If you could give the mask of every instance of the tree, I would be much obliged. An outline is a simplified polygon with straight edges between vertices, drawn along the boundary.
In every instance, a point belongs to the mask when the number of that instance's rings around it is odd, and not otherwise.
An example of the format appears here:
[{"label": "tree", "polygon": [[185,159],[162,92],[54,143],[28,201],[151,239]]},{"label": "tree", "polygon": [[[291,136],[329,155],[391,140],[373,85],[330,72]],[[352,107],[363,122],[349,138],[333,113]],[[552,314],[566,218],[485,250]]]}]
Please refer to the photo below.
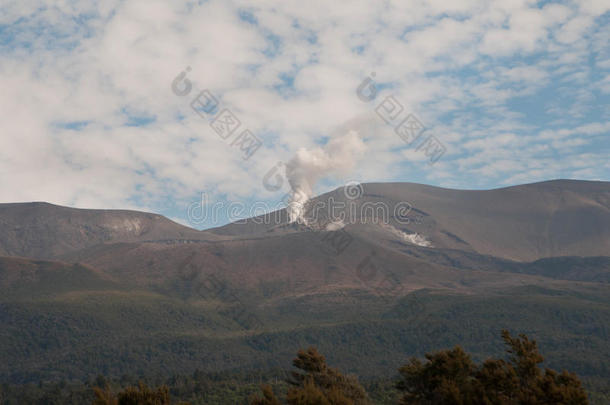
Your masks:
[{"label": "tree", "polygon": [[325,396],[330,405],[363,405],[369,403],[368,397],[364,389],[354,376],[344,376],[335,368],[328,367],[324,356],[319,353],[316,348],[310,347],[305,351],[300,349],[296,357],[293,361],[293,366],[303,371],[301,372],[295,371],[291,372],[292,379],[287,382],[294,386],[289,390],[287,398],[288,404],[293,405],[307,404],[310,402],[299,402],[300,394],[310,393],[312,395],[317,395],[313,389],[314,388]]},{"label": "tree", "polygon": [[[293,388],[288,391],[286,399],[288,404],[293,405],[329,405],[333,404],[323,391],[315,385],[312,377],[306,377],[303,382],[303,386],[298,388]],[[346,399],[341,397],[342,403],[345,403]],[[348,404],[352,404],[349,401]]]},{"label": "tree", "polygon": [[[315,348],[311,347],[306,350],[300,350],[293,362],[294,367],[301,371],[291,371],[292,378],[287,381],[291,386],[286,396],[286,403],[290,405],[368,405],[370,402],[364,389],[353,376],[343,376],[338,370],[328,366],[324,357]],[[263,388],[264,398],[251,401],[251,405],[275,405],[280,403],[269,388]]]},{"label": "tree", "polygon": [[560,374],[550,369],[541,370],[539,364],[543,362],[543,357],[538,351],[536,342],[522,335],[515,339],[506,330],[501,333],[507,347],[508,360],[498,359],[488,359],[480,366],[475,365],[468,354],[459,347],[426,355],[426,364],[415,358],[410,359],[408,363],[399,369],[402,378],[397,384],[397,388],[404,393],[400,403],[404,405],[425,405],[429,404],[454,405],[588,405],[587,396],[577,376],[564,371]]},{"label": "tree", "polygon": [[106,384],[104,389],[97,387],[93,388],[95,398],[91,405],[118,405],[118,400],[114,394],[111,391],[108,385]]},{"label": "tree", "polygon": [[426,365],[416,358],[411,358],[408,363],[398,370],[403,378],[397,385],[398,389],[405,392],[400,404],[438,404],[442,403],[453,404],[459,404],[472,398],[473,394],[472,375],[476,368],[469,355],[459,346],[453,349],[425,355],[428,362]]},{"label": "tree", "polygon": [[260,388],[262,389],[263,398],[254,398],[250,400],[250,405],[281,405],[281,403],[274,394],[270,385],[264,385]]}]

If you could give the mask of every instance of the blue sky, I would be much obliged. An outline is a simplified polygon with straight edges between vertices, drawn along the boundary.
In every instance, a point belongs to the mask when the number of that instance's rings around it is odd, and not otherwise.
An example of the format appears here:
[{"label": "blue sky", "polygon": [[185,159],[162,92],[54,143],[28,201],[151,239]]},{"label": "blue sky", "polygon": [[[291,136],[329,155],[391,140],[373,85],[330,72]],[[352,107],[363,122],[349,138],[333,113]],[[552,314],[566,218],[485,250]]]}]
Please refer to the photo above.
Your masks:
[{"label": "blue sky", "polygon": [[[467,189],[485,189],[558,178],[610,180],[610,2],[597,0],[569,1],[453,1],[387,1],[311,2],[306,4],[288,1],[129,1],[4,1],[0,18],[0,127],[0,202],[41,201],[82,208],[124,208],[153,211],[198,228],[221,225],[234,218],[276,207],[290,187],[281,169],[282,186],[276,189],[264,186],[263,179],[278,162],[292,163],[315,174],[307,178],[313,195],[350,182],[404,181]],[[225,108],[240,124],[233,134],[215,132],[212,114],[194,112],[191,102],[204,90],[218,102],[217,115]],[[393,129],[410,113],[427,127],[421,138],[408,146]],[[390,97],[404,109],[396,120],[386,124],[375,110]],[[204,220],[193,213],[203,193],[209,205],[224,204],[217,217]],[[432,165],[421,144],[436,141],[445,153]],[[178,96],[171,85],[183,71],[192,88]],[[377,95],[369,100],[358,97],[357,89],[368,77]],[[262,145],[246,160],[246,139],[259,139]],[[239,137],[246,129],[256,138]],[[178,89],[185,89],[185,80],[178,80]]]}]

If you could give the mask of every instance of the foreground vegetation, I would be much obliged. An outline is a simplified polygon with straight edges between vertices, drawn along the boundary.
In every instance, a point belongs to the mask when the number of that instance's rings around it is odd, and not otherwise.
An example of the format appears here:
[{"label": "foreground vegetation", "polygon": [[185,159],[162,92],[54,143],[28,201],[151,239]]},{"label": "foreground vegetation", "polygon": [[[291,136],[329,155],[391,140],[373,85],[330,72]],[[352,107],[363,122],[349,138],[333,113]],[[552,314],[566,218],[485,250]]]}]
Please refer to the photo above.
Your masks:
[{"label": "foreground vegetation", "polygon": [[[539,366],[543,360],[535,342],[522,335],[518,338],[511,337],[507,330],[502,333],[510,355],[508,359],[489,359],[477,366],[461,347],[426,355],[426,362],[413,358],[399,370],[401,378],[395,386],[400,392],[400,404],[407,405],[492,405],[546,405],[569,404],[573,405],[588,404],[587,396],[577,376],[564,371],[560,374],[550,369],[542,371]],[[371,401],[364,389],[354,377],[345,377],[338,370],[328,367],[324,357],[311,347],[308,351],[300,351],[292,364],[304,372],[292,372],[291,387],[286,394],[285,403],[291,405],[369,405]],[[281,405],[280,401],[273,392],[271,386],[263,386],[263,396],[251,401],[251,405]]]},{"label": "foreground vegetation", "polygon": [[[405,405],[563,405],[585,405],[589,403],[579,378],[574,374],[564,371],[560,373],[547,368],[543,370],[540,365],[543,361],[536,342],[523,335],[512,337],[508,331],[503,331],[502,337],[507,347],[507,359],[490,358],[478,365],[460,346],[426,355],[424,360],[413,357],[399,369],[399,378],[389,386],[381,384],[361,384],[355,376],[342,374],[338,369],[329,366],[324,356],[314,348],[299,351],[292,364],[295,368],[285,380],[261,384],[261,392],[254,394],[252,388],[231,393],[225,392],[224,397],[215,399],[209,395],[215,390],[198,384],[188,386],[190,381],[172,381],[172,388],[165,384],[151,389],[143,382],[129,386],[117,392],[103,377],[98,377],[94,387],[86,389],[89,399],[85,402],[77,402],[86,399],[77,395],[64,402],[51,394],[41,398],[38,403],[52,404],[87,403],[94,405],[192,405],[208,403],[241,403],[255,405],[365,405],[376,403],[391,403]],[[6,404],[17,403],[4,391]],[[30,403],[31,398],[19,398],[18,403]]]},{"label": "foreground vegetation", "polygon": [[[401,364],[403,354],[421,356],[440,347],[452,347],[460,343],[478,362],[495,354],[503,347],[497,331],[504,328],[526,332],[544,346],[548,364],[551,368],[572,370],[587,380],[597,379],[610,381],[610,341],[608,337],[610,321],[610,297],[607,291],[563,291],[525,287],[488,296],[447,295],[434,291],[418,291],[385,305],[380,298],[354,294],[337,297],[307,296],[275,301],[260,312],[266,328],[248,332],[223,313],[207,307],[203,303],[135,292],[121,294],[92,292],[32,301],[0,302],[0,383],[21,384],[57,381],[85,381],[101,374],[115,378],[125,375],[169,378],[173,375],[190,375],[198,369],[206,373],[233,370],[282,370],[300,347],[316,346],[336,366],[365,378],[390,378]],[[247,308],[256,308],[257,303],[246,302]]]},{"label": "foreground vegetation", "polygon": [[[140,379],[150,387],[167,385],[172,398],[196,405],[246,403],[247,397],[260,392],[260,383],[267,382],[277,397],[284,400],[290,386],[285,382],[289,377],[283,370],[300,347],[316,346],[326,356],[328,363],[357,376],[374,404],[396,404],[399,396],[394,379],[406,356],[423,357],[425,353],[459,344],[479,364],[503,350],[498,329],[519,330],[535,338],[544,349],[547,367],[558,370],[567,369],[580,376],[593,404],[610,404],[610,342],[607,338],[610,313],[607,290],[588,289],[565,291],[524,286],[489,296],[459,296],[424,290],[409,295],[386,306],[367,296],[342,297],[342,301],[317,297],[281,301],[266,308],[266,330],[247,333],[229,318],[201,308],[200,303],[149,294],[145,295],[92,292],[38,300],[23,299],[0,302],[0,404],[90,404],[94,387],[108,384],[113,394],[138,384]],[[97,380],[99,373],[108,377]]]}]

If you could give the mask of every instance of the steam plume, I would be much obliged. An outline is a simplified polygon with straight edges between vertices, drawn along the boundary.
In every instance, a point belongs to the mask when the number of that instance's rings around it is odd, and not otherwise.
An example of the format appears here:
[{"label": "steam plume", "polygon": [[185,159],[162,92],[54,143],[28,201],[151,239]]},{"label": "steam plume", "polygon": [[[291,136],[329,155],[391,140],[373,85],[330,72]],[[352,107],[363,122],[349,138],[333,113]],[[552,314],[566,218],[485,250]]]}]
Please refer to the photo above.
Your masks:
[{"label": "steam plume", "polygon": [[300,148],[295,155],[286,165],[286,175],[292,190],[292,198],[287,208],[290,222],[306,222],[303,215],[305,204],[312,195],[314,186],[321,178],[332,174],[349,172],[365,150],[365,146],[358,133],[353,129],[348,131],[344,135],[332,138],[325,146],[312,149]]},{"label": "steam plume", "polygon": [[397,236],[406,242],[420,246],[427,247],[433,247],[430,241],[423,236],[417,233],[408,234],[400,230],[389,224],[383,224],[383,223],[379,225],[385,229],[389,231],[396,236]]}]

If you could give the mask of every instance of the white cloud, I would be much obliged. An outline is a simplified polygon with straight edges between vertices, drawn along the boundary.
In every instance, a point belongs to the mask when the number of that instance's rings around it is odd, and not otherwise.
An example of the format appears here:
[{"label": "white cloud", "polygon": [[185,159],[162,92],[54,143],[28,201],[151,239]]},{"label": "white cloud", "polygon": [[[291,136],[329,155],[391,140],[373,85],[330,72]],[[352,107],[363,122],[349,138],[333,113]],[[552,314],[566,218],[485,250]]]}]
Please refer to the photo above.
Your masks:
[{"label": "white cloud", "polygon": [[[428,179],[443,184],[467,184],[470,180],[490,185],[510,179],[526,179],[528,167],[532,177],[557,175],[570,170],[565,154],[582,155],[582,149],[601,137],[574,137],[597,129],[596,135],[607,134],[608,128],[582,118],[594,107],[594,91],[608,94],[608,75],[595,82],[583,60],[595,56],[597,69],[607,69],[607,28],[602,27],[608,3],[601,1],[546,5],[539,9],[533,1],[383,2],[354,1],[349,4],[316,1],[306,4],[268,0],[252,3],[241,1],[173,2],[134,0],[129,2],[43,1],[4,1],[0,23],[7,25],[0,39],[0,131],[0,200],[5,201],[45,200],[75,206],[162,209],[169,200],[183,202],[202,191],[235,199],[268,198],[270,194],[261,187],[261,178],[278,161],[288,161],[298,148],[315,148],[340,126],[356,117],[366,123],[362,129],[368,156],[346,177],[368,181]],[[408,112],[415,112],[449,149],[442,160],[433,166],[424,164],[426,156],[407,145],[373,112],[376,105],[388,94],[394,94]],[[239,151],[217,135],[188,105],[196,90],[208,89],[266,144],[248,161],[242,161]],[[582,119],[560,129],[545,129],[523,118],[526,114],[509,104],[517,97],[534,97],[539,90],[560,81],[575,95],[570,102],[549,103],[546,112]],[[373,71],[380,90],[376,101],[364,104],[356,95],[356,87]],[[171,93],[170,82],[188,66],[195,90],[184,98]],[[596,168],[577,167],[573,169],[597,177],[607,176],[607,165]],[[564,149],[560,165],[547,148]],[[539,168],[530,163],[521,171],[526,160],[556,163]],[[130,121],[148,119],[145,126],[131,126]],[[542,139],[554,140],[543,148]]]}]

